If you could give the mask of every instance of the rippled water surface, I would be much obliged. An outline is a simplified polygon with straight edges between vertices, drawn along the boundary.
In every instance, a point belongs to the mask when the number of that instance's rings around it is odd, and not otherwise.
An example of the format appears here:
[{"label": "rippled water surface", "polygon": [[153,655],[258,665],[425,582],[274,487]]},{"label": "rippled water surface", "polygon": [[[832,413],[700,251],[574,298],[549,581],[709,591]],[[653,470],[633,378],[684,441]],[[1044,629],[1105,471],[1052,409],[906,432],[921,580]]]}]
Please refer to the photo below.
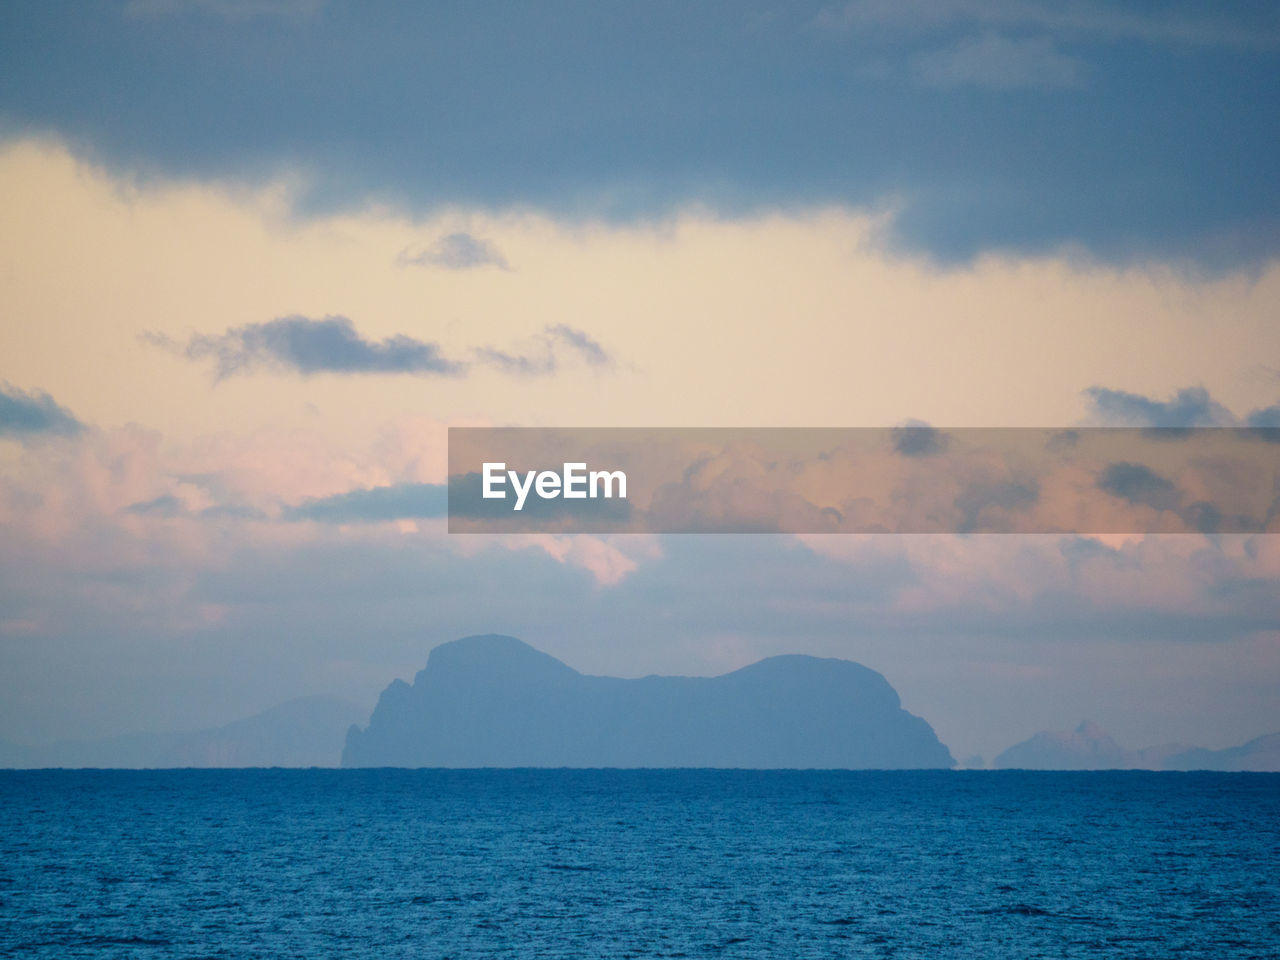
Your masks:
[{"label": "rippled water surface", "polygon": [[255,771],[0,771],[0,951],[30,957],[1010,957],[1280,957],[1280,775],[1249,774],[639,771]]}]

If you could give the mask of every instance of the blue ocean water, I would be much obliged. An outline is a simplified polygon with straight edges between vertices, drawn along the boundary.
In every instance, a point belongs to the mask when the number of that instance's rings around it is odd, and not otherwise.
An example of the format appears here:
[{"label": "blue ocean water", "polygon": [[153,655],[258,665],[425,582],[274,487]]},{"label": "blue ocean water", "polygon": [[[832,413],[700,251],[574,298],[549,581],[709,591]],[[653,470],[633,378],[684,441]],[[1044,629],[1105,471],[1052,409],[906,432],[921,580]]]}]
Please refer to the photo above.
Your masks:
[{"label": "blue ocean water", "polygon": [[1280,774],[941,772],[189,770],[0,772],[0,951],[23,957],[994,957],[1280,957]]}]

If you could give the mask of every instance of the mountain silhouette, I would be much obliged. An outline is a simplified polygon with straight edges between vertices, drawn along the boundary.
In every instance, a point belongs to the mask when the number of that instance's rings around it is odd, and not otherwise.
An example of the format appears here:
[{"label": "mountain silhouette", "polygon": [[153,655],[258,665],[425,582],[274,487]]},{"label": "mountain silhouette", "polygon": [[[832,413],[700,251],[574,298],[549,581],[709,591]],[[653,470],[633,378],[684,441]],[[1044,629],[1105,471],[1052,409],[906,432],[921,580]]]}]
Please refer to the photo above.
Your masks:
[{"label": "mountain silhouette", "polygon": [[1240,746],[1215,750],[1200,748],[1192,748],[1173,755],[1165,761],[1164,769],[1175,770],[1204,770],[1280,772],[1280,733],[1257,737]]},{"label": "mountain silhouette", "polygon": [[882,675],[854,662],[797,655],[772,657],[717,678],[653,677],[626,679],[586,675],[510,636],[486,635],[466,638],[436,647],[411,685],[397,679],[383,693],[366,729],[351,727],[343,754],[343,767],[488,767],[946,768],[955,763],[926,721],[901,709],[898,695]]},{"label": "mountain silhouette", "polygon": [[1280,733],[1256,738],[1241,746],[1215,750],[1193,747],[1183,744],[1166,744],[1133,751],[1123,748],[1108,734],[1095,724],[1084,721],[1073,731],[1043,731],[999,754],[993,762],[993,767],[1009,769],[1073,770],[1131,769],[1164,770],[1273,771],[1280,771]]},{"label": "mountain silhouette", "polygon": [[1138,766],[1136,755],[1123,748],[1108,734],[1095,724],[1085,720],[1073,731],[1041,731],[1030,738],[1005,750],[994,759],[993,766],[999,768],[1076,770],[1129,769]]},{"label": "mountain silhouette", "polygon": [[0,767],[81,768],[282,767],[336,766],[340,758],[343,733],[352,722],[367,715],[364,709],[330,696],[311,696],[286,702],[253,716],[217,728],[185,733],[131,733],[93,741],[63,741],[40,747],[0,746]]}]

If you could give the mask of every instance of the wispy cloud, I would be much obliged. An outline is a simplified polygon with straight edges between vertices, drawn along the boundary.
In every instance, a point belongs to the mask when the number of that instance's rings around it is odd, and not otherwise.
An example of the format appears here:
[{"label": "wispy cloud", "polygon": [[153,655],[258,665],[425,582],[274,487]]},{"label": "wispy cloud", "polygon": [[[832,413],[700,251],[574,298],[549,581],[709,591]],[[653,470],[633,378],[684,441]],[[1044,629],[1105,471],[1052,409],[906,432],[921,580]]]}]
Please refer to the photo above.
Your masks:
[{"label": "wispy cloud", "polygon": [[407,374],[421,376],[462,376],[475,366],[487,366],[515,376],[547,376],[560,369],[566,357],[573,357],[593,368],[611,368],[616,361],[601,343],[582,330],[563,324],[549,325],[520,348],[505,349],[489,346],[476,349],[468,362],[446,358],[438,344],[401,334],[378,341],[364,338],[347,317],[335,316],[313,319],[303,316],[290,316],[228,329],[222,334],[194,334],[183,343],[163,333],[145,332],[140,339],[196,362],[213,360],[216,380],[267,370],[291,372],[304,376],[319,374]]},{"label": "wispy cloud", "polygon": [[523,376],[548,375],[558,369],[566,352],[582,360],[590,367],[607,368],[614,365],[614,359],[600,343],[581,330],[562,324],[548,326],[528,351],[522,352],[511,352],[491,347],[483,348],[476,352],[480,362],[496,367],[506,373]]},{"label": "wispy cloud", "polygon": [[234,20],[267,17],[288,17],[311,16],[320,12],[325,5],[325,0],[129,0],[124,9],[127,16],[138,17],[171,16],[192,13],[211,15]]},{"label": "wispy cloud", "polygon": [[1040,30],[1059,35],[1077,35],[1106,40],[1136,40],[1150,43],[1216,47],[1267,48],[1275,46],[1280,39],[1274,32],[1243,26],[1228,15],[1216,16],[1202,11],[1225,8],[1204,7],[1191,14],[1169,9],[1140,11],[1083,0],[1050,3],[1039,0],[852,0],[823,10],[816,19],[822,28],[850,30],[872,27],[886,27],[916,32],[967,25]]},{"label": "wispy cloud", "polygon": [[172,494],[164,494],[154,498],[133,503],[124,508],[123,512],[128,515],[159,519],[244,520],[262,521],[269,519],[268,514],[258,508],[243,504],[215,504],[201,508],[194,508],[181,498]]},{"label": "wispy cloud", "polygon": [[1015,39],[992,33],[979,37],[965,38],[946,48],[917,55],[911,65],[913,74],[921,84],[941,88],[972,86],[994,90],[1026,88],[1068,88],[1081,86],[1085,83],[1088,67],[1081,59],[1060,52],[1050,37]]},{"label": "wispy cloud", "polygon": [[218,381],[264,368],[286,370],[305,376],[321,373],[346,374],[392,373],[425,376],[452,376],[462,373],[465,366],[443,357],[439,345],[401,334],[378,341],[364,338],[347,317],[335,316],[313,319],[303,316],[290,316],[228,329],[222,334],[195,334],[184,345],[162,334],[144,333],[143,340],[170,349],[194,361],[213,360]]},{"label": "wispy cloud", "polygon": [[0,436],[11,436],[20,437],[46,435],[69,436],[80,432],[83,427],[79,420],[69,411],[58,404],[47,394],[39,391],[25,392],[6,382],[0,381]]},{"label": "wispy cloud", "polygon": [[282,517],[287,520],[342,524],[380,522],[445,516],[447,506],[447,486],[440,484],[407,483],[346,492],[328,497],[311,499],[286,509]]},{"label": "wispy cloud", "polygon": [[124,513],[135,516],[156,517],[167,519],[185,515],[188,511],[185,504],[177,497],[171,494],[164,494],[151,499],[132,503],[124,509]]},{"label": "wispy cloud", "polygon": [[464,270],[490,266],[506,271],[511,269],[507,259],[495,245],[488,241],[464,232],[456,232],[443,237],[428,247],[407,248],[398,255],[397,262],[403,266],[430,266],[456,270]]}]

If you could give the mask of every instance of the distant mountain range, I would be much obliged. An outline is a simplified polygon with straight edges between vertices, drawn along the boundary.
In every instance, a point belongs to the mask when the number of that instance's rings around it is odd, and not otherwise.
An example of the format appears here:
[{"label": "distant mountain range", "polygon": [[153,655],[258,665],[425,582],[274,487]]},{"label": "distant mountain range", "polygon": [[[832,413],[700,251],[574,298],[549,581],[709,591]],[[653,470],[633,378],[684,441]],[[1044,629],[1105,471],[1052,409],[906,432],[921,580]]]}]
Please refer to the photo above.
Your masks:
[{"label": "distant mountain range", "polygon": [[[723,676],[619,678],[586,675],[510,636],[473,636],[436,647],[411,685],[397,679],[384,690],[373,713],[327,695],[297,699],[222,727],[187,733],[132,733],[94,741],[66,741],[38,747],[0,743],[0,768],[353,767],[656,767],[865,769],[952,768],[956,762],[926,721],[903,710],[897,693],[882,675],[852,661],[797,655],[771,657]],[[999,769],[1070,770],[1144,769],[1280,772],[1280,733],[1259,737],[1240,746],[1215,750],[1174,743],[1130,751],[1094,723],[1082,722],[1074,731],[1043,731],[999,754],[990,766]],[[981,757],[964,765],[981,768]]]},{"label": "distant mountain range", "polygon": [[343,736],[350,725],[367,717],[367,710],[334,697],[316,696],[289,701],[254,716],[213,729],[187,733],[135,733],[94,741],[59,742],[42,748],[0,744],[0,767],[131,768],[226,767],[285,767],[338,766]]},{"label": "distant mountain range", "polygon": [[881,674],[851,661],[779,655],[719,677],[649,677],[634,679],[588,676],[514,638],[486,634],[435,647],[411,686],[398,679],[384,691],[366,729],[351,728],[341,762],[348,767],[519,767],[950,768],[955,762],[927,722],[901,709],[898,695]]},{"label": "distant mountain range", "polygon": [[1042,732],[1006,750],[995,758],[993,767],[1008,769],[1075,770],[1124,769],[1179,770],[1260,771],[1280,772],[1280,733],[1258,737],[1241,746],[1216,750],[1193,747],[1183,744],[1169,744],[1137,750],[1126,750],[1097,725],[1086,721],[1073,731]]}]

